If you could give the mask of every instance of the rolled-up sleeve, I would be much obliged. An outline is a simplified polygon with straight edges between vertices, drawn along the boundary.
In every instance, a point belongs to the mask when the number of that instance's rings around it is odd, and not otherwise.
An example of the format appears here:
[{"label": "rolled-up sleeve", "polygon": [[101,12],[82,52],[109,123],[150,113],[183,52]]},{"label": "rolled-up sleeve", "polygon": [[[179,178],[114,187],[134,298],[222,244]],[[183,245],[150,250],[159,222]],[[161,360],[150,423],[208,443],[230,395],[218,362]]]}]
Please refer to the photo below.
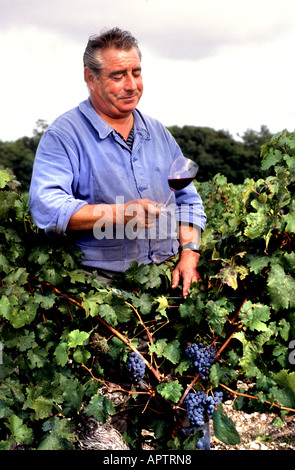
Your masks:
[{"label": "rolled-up sleeve", "polygon": [[201,197],[197,192],[192,182],[186,190],[178,191],[176,197],[176,201],[177,207],[175,213],[176,220],[178,224],[188,224],[200,227],[204,232],[207,218],[204,209]]},{"label": "rolled-up sleeve", "polygon": [[[176,223],[180,225],[183,224],[188,224],[200,227],[204,232],[207,219],[206,215],[204,211],[203,203],[201,197],[197,191],[195,186],[193,182],[188,185],[188,186],[181,190],[175,192],[175,198],[176,208],[175,213]],[[168,133],[171,152],[174,158],[183,154],[179,145],[170,133]]]},{"label": "rolled-up sleeve", "polygon": [[47,235],[65,235],[67,226],[71,216],[88,202],[75,198],[74,193],[79,165],[79,159],[71,142],[61,134],[52,129],[45,132],[42,137],[36,153],[33,170],[30,191],[30,198],[29,203],[32,217],[34,222],[39,228],[43,229]]}]

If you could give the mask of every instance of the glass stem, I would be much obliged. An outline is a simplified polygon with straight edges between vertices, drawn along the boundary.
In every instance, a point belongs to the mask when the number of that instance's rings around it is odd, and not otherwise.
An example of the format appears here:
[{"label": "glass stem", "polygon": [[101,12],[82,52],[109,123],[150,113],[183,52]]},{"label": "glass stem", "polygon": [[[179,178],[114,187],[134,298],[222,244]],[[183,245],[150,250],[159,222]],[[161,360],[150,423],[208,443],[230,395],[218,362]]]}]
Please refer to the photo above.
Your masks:
[{"label": "glass stem", "polygon": [[166,210],[166,208],[168,204],[169,203],[171,198],[173,194],[173,191],[171,191],[163,206],[161,208],[162,211]]}]

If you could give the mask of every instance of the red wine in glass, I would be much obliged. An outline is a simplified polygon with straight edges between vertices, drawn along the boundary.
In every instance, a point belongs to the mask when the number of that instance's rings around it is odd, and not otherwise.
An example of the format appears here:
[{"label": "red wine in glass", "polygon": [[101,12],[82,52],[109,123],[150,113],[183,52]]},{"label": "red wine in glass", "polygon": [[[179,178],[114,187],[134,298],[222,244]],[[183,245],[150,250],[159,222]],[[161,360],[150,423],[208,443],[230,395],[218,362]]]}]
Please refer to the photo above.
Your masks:
[{"label": "red wine in glass", "polygon": [[168,175],[168,182],[171,192],[161,209],[163,212],[166,208],[172,196],[173,192],[183,189],[191,183],[195,177],[199,168],[197,163],[183,156],[184,155],[179,155],[171,163]]},{"label": "red wine in glass", "polygon": [[174,178],[168,179],[168,183],[171,190],[173,191],[177,191],[182,189],[189,185],[193,180],[195,178],[190,177],[187,177],[183,178]]}]

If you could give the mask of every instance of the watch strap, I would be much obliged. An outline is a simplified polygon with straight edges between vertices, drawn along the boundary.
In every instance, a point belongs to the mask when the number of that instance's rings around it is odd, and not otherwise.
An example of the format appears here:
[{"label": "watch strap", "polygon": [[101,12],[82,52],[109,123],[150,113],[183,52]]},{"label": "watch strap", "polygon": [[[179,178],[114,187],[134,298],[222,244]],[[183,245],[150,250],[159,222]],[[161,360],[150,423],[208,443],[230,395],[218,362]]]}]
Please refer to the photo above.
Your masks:
[{"label": "watch strap", "polygon": [[180,247],[179,250],[180,253],[185,250],[190,250],[195,252],[200,253],[199,246],[197,243],[193,242],[189,242]]}]

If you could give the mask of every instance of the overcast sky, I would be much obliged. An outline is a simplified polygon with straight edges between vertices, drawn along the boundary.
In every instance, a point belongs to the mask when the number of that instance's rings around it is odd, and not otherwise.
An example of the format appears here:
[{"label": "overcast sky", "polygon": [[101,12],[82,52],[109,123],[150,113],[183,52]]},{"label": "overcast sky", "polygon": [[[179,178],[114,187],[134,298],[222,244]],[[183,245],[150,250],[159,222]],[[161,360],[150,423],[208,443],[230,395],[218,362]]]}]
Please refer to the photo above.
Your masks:
[{"label": "overcast sky", "polygon": [[82,56],[89,36],[106,28],[116,26],[130,31],[137,37],[143,56],[144,95],[139,105],[141,111],[158,119],[166,126],[183,125],[205,126],[228,130],[234,138],[248,129],[260,130],[261,125],[265,125],[274,133],[286,128],[292,132],[295,128],[294,59],[295,41],[295,0],[63,0],[0,0],[0,107],[0,141],[14,140],[25,135],[31,136],[37,120],[44,119],[49,123],[56,117],[89,97],[83,78]]}]

